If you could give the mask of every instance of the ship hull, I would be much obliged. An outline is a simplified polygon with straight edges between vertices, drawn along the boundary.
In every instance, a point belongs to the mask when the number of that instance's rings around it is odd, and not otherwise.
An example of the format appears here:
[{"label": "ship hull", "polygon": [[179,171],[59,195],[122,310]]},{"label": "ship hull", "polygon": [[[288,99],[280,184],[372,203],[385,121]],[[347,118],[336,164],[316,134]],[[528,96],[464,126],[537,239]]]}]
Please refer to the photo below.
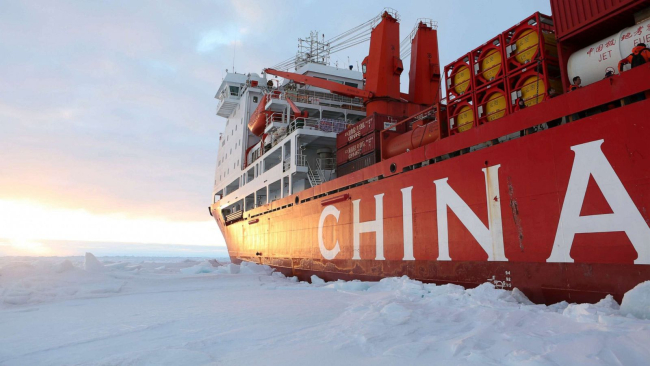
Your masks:
[{"label": "ship hull", "polygon": [[596,302],[611,293],[619,302],[627,290],[650,278],[650,120],[646,115],[650,102],[646,100],[477,151],[397,174],[352,188],[344,189],[304,202],[310,192],[302,192],[282,200],[282,206],[266,205],[246,214],[243,220],[226,225],[214,204],[214,216],[224,235],[233,262],[246,260],[270,265],[288,275],[295,275],[304,281],[314,274],[326,280],[346,279],[376,280],[384,277],[401,276],[439,284],[450,283],[471,287],[487,282],[506,289],[518,288],[536,303],[573,302]]}]

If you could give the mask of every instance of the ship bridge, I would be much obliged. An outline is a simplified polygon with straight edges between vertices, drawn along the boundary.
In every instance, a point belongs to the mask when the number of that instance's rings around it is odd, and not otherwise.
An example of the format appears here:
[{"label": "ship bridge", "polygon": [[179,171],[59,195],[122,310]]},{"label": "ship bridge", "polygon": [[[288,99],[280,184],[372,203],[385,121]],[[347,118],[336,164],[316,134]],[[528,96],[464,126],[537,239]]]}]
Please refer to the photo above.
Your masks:
[{"label": "ship bridge", "polygon": [[[287,80],[274,83],[276,87],[257,85],[253,88],[246,76],[237,74],[232,77],[228,74],[217,94],[219,101],[218,114],[240,123],[237,118],[242,110],[244,134],[241,164],[217,166],[217,176],[225,177],[214,186],[215,202],[220,201],[222,211],[233,219],[247,211],[336,178],[336,135],[366,116],[363,99],[341,96],[320,88],[296,84]],[[357,88],[363,88],[363,78],[361,73],[350,68],[342,69],[315,63],[306,63],[299,67],[298,73],[320,78]],[[258,101],[247,96],[252,91],[259,91],[261,95],[266,95],[264,110],[270,112],[267,116],[263,134],[255,137],[245,126],[256,106],[249,101]],[[302,112],[298,116],[292,109],[291,103]],[[223,173],[223,169],[239,173]],[[225,155],[231,152],[229,148]]]},{"label": "ship bridge", "polygon": [[235,109],[240,103],[241,97],[248,86],[252,86],[265,85],[267,80],[255,74],[249,74],[249,75],[234,73],[227,73],[215,96],[219,101],[216,114],[221,117],[228,118],[232,116]]}]

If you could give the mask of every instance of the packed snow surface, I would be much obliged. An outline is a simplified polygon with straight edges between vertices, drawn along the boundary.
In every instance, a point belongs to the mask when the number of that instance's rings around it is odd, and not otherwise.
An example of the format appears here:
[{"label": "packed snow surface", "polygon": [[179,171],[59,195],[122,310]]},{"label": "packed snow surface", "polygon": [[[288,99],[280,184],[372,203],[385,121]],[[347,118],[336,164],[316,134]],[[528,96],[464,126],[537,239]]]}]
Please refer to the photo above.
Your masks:
[{"label": "packed snow surface", "polygon": [[471,290],[455,285],[435,286],[404,278],[388,278],[379,282],[341,281],[328,283],[314,276],[311,284],[285,277],[268,267],[249,263],[236,265],[224,260],[140,258],[97,258],[90,253],[84,258],[0,258],[0,365],[359,365],[647,365],[650,359],[650,320],[643,319],[650,313],[650,284],[646,283],[629,292],[620,308],[613,298],[607,297],[596,304],[575,304],[561,303],[550,306],[532,304],[521,292],[496,289],[489,282]]}]

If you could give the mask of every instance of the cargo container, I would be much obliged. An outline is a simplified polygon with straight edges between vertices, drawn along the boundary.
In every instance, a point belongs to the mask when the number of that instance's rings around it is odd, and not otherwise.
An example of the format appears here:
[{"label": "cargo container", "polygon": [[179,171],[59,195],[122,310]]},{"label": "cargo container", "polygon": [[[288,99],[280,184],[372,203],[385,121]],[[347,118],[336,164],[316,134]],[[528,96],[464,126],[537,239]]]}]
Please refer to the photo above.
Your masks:
[{"label": "cargo container", "polygon": [[455,100],[448,105],[448,121],[449,131],[451,135],[458,133],[464,132],[476,126],[476,116],[473,95],[468,95],[468,96]]},{"label": "cargo container", "polygon": [[379,132],[374,132],[356,141],[337,150],[337,165],[341,165],[367,154],[380,149],[379,138]]},{"label": "cargo container", "polygon": [[509,94],[507,91],[507,85],[503,79],[501,79],[496,83],[490,84],[485,88],[475,93],[476,107],[476,115],[478,125],[493,121],[509,114],[511,109],[509,98]]},{"label": "cargo container", "polygon": [[531,62],[543,60],[549,60],[557,62],[558,55],[556,38],[554,33],[553,22],[550,17],[537,12],[503,33],[503,38],[505,46],[506,66],[506,72],[509,74],[530,66]]},{"label": "cargo container", "polygon": [[[582,0],[578,7],[575,0],[551,0],[551,6],[557,39],[563,41],[580,37],[584,45],[606,37],[613,31],[635,24],[634,13],[650,6],[650,0]],[[586,40],[585,37],[594,37]]]},{"label": "cargo container", "polygon": [[[630,41],[634,44],[641,42],[650,43],[648,39],[642,40],[642,36],[637,33],[638,27],[630,32],[631,37],[621,30],[632,27],[648,19],[650,15],[650,0],[583,0],[578,7],[572,0],[552,0],[551,3],[558,42],[558,50],[562,74],[562,80],[566,90],[570,85],[572,78],[579,73],[581,77],[583,86],[602,79],[607,71],[618,72],[616,65],[620,59],[618,53],[621,49],[623,58],[630,53],[630,48],[622,44]],[[583,64],[587,70],[576,72],[582,69]]]},{"label": "cargo container", "polygon": [[470,53],[468,53],[455,61],[444,67],[444,73],[446,82],[447,100],[450,101],[457,99],[470,94],[473,90],[472,61]]},{"label": "cargo container", "polygon": [[503,42],[503,35],[500,34],[477,48],[470,53],[473,61],[473,71],[474,87],[477,91],[495,82],[502,80],[506,74],[505,59],[505,50]]},{"label": "cargo container", "polygon": [[535,70],[529,70],[508,77],[508,88],[510,95],[511,112],[514,112],[516,107],[516,101],[519,97],[523,99],[527,107],[532,106],[545,100],[549,87],[553,87],[558,95],[562,93],[562,85],[559,74],[546,73],[542,73]]},{"label": "cargo container", "polygon": [[[397,123],[401,119],[394,117],[377,113],[371,115],[366,117],[357,123],[338,134],[336,143],[337,149],[339,149],[373,132],[376,132],[391,128],[391,126]],[[406,125],[395,127],[395,132],[405,132]]]},{"label": "cargo container", "polygon": [[357,171],[370,166],[380,161],[379,152],[373,152],[344,164],[337,168],[337,177],[341,177],[343,176]]}]

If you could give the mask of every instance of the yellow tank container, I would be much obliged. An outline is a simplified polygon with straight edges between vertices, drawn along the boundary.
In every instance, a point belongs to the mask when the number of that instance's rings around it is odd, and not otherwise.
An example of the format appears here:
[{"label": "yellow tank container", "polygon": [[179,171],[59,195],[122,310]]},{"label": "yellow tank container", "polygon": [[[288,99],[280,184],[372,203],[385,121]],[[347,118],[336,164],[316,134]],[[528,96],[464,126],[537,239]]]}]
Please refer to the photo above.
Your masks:
[{"label": "yellow tank container", "polygon": [[507,100],[505,95],[500,91],[496,91],[488,95],[487,100],[484,105],[485,105],[485,112],[487,122],[501,118],[506,115],[507,107]]},{"label": "yellow tank container", "polygon": [[474,124],[474,111],[473,107],[469,105],[466,105],[461,107],[457,116],[457,124],[459,132],[464,132],[472,128]]},{"label": "yellow tank container", "polygon": [[458,68],[455,72],[452,78],[453,86],[455,92],[459,95],[464,94],[469,88],[471,81],[471,75],[469,67],[464,65]]},{"label": "yellow tank container", "polygon": [[503,62],[501,53],[495,49],[491,49],[486,52],[485,56],[481,59],[479,63],[480,67],[480,73],[481,77],[487,81],[492,80],[499,74],[503,67]]},{"label": "yellow tank container", "polygon": [[[516,48],[515,55],[515,60],[520,64],[524,64],[528,63],[534,59],[538,53],[540,40],[538,31],[531,29],[525,29],[515,41]],[[543,43],[547,56],[557,57],[557,42],[554,34],[542,31]]]}]

